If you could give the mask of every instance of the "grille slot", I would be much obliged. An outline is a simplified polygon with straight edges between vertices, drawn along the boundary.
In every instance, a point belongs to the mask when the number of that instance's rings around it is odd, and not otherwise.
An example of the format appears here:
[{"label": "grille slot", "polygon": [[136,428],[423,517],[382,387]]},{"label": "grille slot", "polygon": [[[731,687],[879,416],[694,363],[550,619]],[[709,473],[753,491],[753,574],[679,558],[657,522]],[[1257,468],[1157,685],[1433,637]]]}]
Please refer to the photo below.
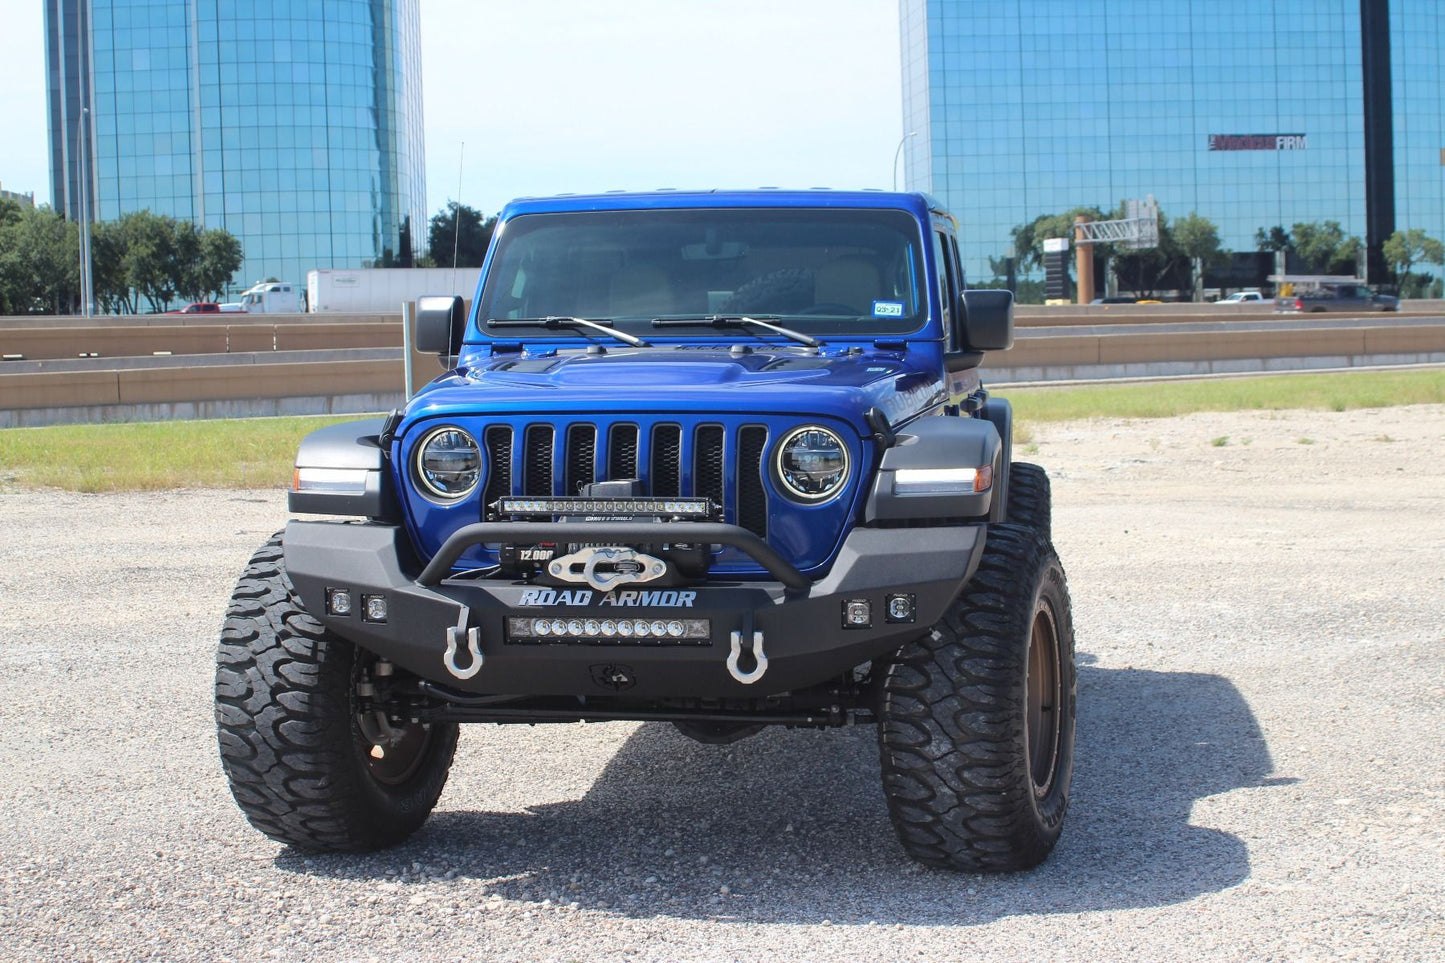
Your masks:
[{"label": "grille slot", "polygon": [[595,480],[595,466],[597,439],[597,430],[594,425],[582,423],[570,425],[567,431],[567,443],[564,467],[564,495],[575,495],[580,493],[584,485],[589,484]]},{"label": "grille slot", "polygon": [[615,480],[640,477],[638,470],[638,426],[618,424],[612,427],[610,435],[608,466],[608,479]]},{"label": "grille slot", "polygon": [[724,431],[721,426],[713,425],[698,426],[695,434],[693,456],[693,495],[709,498],[715,505],[724,505],[725,483]]},{"label": "grille slot", "polygon": [[677,496],[681,494],[681,428],[674,423],[654,426],[652,437],[651,458],[651,494],[656,497]]},{"label": "grille slot", "polygon": [[737,480],[737,503],[738,524],[764,539],[767,534],[768,504],[762,476],[767,430],[761,426],[744,426],[738,432]]},{"label": "grille slot", "polygon": [[524,465],[523,494],[531,496],[547,496],[553,494],[553,456],[554,428],[549,425],[531,425],[526,429]]},{"label": "grille slot", "polygon": [[504,425],[493,425],[486,429],[484,438],[488,456],[488,475],[483,498],[483,506],[490,506],[498,499],[512,494],[512,443],[513,433],[511,427]]}]

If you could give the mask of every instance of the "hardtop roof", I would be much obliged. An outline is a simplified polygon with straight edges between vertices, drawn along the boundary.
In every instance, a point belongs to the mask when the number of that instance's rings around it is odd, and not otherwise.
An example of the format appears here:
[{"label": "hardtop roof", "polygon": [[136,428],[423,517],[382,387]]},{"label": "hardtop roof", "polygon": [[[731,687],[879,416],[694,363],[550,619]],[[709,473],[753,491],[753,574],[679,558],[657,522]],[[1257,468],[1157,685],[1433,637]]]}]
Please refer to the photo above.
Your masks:
[{"label": "hardtop roof", "polygon": [[662,190],[646,192],[610,192],[599,194],[564,194],[547,197],[518,198],[507,204],[500,215],[502,220],[526,214],[602,211],[726,208],[828,208],[889,209],[902,210],[921,218],[934,214],[949,217],[948,213],[935,198],[920,192],[889,192],[874,190],[836,190],[821,188],[789,190],[763,188],[742,190]]}]

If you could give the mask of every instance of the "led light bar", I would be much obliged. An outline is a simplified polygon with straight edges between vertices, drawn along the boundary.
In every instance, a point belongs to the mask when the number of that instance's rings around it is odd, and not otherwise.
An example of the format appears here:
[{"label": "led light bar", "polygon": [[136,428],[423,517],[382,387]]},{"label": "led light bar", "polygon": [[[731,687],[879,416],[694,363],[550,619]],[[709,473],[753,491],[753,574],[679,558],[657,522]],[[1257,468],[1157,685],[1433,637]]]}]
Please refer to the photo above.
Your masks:
[{"label": "led light bar", "polygon": [[992,466],[984,466],[980,468],[898,469],[894,477],[894,492],[899,495],[922,494],[963,494],[987,491],[992,485]]},{"label": "led light bar", "polygon": [[711,638],[711,623],[709,619],[581,618],[531,618],[509,617],[507,621],[508,640],[523,642],[556,641],[594,643],[619,643],[632,640],[667,642],[705,642]]},{"label": "led light bar", "polygon": [[359,495],[365,493],[367,469],[308,468],[298,467],[294,470],[292,491]]},{"label": "led light bar", "polygon": [[546,498],[504,497],[494,503],[493,510],[497,515],[512,516],[623,515],[628,516],[644,515],[706,519],[714,514],[712,503],[707,498],[595,498],[576,496]]}]

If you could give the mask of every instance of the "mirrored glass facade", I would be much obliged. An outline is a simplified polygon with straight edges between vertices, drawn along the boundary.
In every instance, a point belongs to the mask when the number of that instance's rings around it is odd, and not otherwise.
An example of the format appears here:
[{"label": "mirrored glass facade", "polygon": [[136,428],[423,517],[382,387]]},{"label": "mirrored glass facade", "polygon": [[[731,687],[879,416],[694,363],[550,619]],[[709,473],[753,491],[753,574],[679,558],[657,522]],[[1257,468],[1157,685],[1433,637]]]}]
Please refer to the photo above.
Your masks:
[{"label": "mirrored glass facade", "polygon": [[[961,252],[970,278],[991,278],[989,259],[1007,255],[1012,227],[1081,205],[1113,210],[1124,199],[1154,196],[1167,217],[1196,212],[1216,222],[1225,248],[1252,251],[1257,228],[1333,219],[1362,240],[1368,234],[1361,0],[900,0],[904,114],[906,186],[936,194],[961,219]],[[1393,152],[1381,153],[1383,184],[1393,176],[1394,225],[1445,238],[1445,114],[1441,70],[1445,54],[1445,5],[1436,0],[1389,0],[1389,37],[1383,38],[1392,94]]]},{"label": "mirrored glass facade", "polygon": [[[57,208],[79,215],[78,145],[88,145],[87,198],[92,216],[105,221],[141,208],[228,230],[241,239],[246,259],[235,285],[271,277],[303,284],[308,269],[389,263],[401,258],[404,224],[414,237],[426,235],[418,0],[47,0],[53,188]],[[80,106],[89,106],[89,130],[79,129]]]}]

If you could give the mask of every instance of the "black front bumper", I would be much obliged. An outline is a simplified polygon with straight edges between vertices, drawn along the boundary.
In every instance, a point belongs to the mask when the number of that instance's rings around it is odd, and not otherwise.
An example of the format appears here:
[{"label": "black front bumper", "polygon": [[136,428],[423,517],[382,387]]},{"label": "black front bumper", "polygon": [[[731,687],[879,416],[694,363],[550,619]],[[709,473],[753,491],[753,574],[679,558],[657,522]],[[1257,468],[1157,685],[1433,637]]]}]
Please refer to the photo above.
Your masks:
[{"label": "black front bumper", "polygon": [[[801,690],[827,681],[918,636],[938,620],[977,565],[986,538],[984,525],[852,530],[828,576],[811,583],[780,559],[759,559],[778,581],[709,582],[647,594],[647,584],[602,593],[578,584],[572,590],[548,589],[522,581],[444,576],[444,568],[417,560],[401,527],[375,524],[292,521],[284,536],[285,567],[307,610],[338,635],[430,681],[460,692],[520,696],[614,696],[643,699],[760,697]],[[598,644],[564,640],[529,645],[507,640],[508,617],[708,619],[711,637],[696,644],[636,642]],[[768,666],[748,684],[727,669],[735,635],[747,647],[759,632]],[[744,529],[718,525],[708,538],[731,541],[756,554],[767,547]],[[857,599],[869,601],[872,617],[868,627],[844,628],[844,605]],[[911,596],[915,607],[912,622],[889,622],[886,601],[889,595]],[[326,610],[329,589],[348,589],[354,602],[352,614],[337,617]],[[365,621],[360,600],[369,594],[386,596],[386,622]],[[469,629],[484,659],[473,675],[460,677],[474,666],[467,653]],[[477,540],[497,541],[498,534],[481,524],[470,535]],[[741,667],[754,668],[745,651]]]}]

